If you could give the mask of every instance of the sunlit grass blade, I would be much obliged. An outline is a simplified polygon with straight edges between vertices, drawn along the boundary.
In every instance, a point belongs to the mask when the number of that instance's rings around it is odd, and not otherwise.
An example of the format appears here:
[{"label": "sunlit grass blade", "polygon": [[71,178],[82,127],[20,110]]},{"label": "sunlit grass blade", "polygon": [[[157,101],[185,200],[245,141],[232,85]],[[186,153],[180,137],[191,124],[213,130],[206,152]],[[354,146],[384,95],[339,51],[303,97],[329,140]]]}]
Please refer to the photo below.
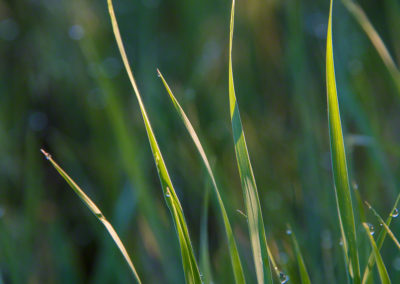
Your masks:
[{"label": "sunlit grass blade", "polygon": [[299,246],[295,235],[290,225],[288,223],[288,229],[287,229],[291,238],[295,253],[298,264],[298,266],[300,274],[301,283],[304,284],[311,284],[311,282],[305,263]]},{"label": "sunlit grass blade", "polygon": [[232,50],[233,40],[234,22],[235,0],[232,0],[232,6],[230,24],[229,51],[229,92],[230,112],[235,150],[244,197],[246,212],[248,218],[248,222],[250,237],[258,283],[272,283],[272,278],[268,255],[267,243],[264,225],[260,203],[255,180],[247,148],[241,120],[235,93],[234,86],[232,62]]},{"label": "sunlit grass blade", "polygon": [[371,245],[376,261],[379,274],[381,281],[382,284],[386,284],[391,283],[388,273],[384,264],[378,248],[372,235],[371,234],[369,227],[367,223],[363,223],[363,225],[366,231],[370,241]]},{"label": "sunlit grass blade", "polygon": [[348,256],[349,271],[354,280],[354,283],[360,283],[360,275],[359,260],[357,248],[354,216],[349,182],[346,159],[340,115],[336,84],[333,53],[332,38],[332,14],[333,0],[331,0],[327,36],[326,65],[327,94],[328,114],[328,118],[330,138],[331,154],[335,191],[339,217],[339,221],[344,241],[346,253]]},{"label": "sunlit grass blade", "polygon": [[[377,212],[366,200],[365,202],[368,207],[373,213],[377,218],[380,224],[381,225],[382,225],[387,232],[387,233],[392,239],[398,248],[400,249],[400,244],[396,237],[395,237],[393,233],[390,229],[389,227]],[[395,214],[399,214],[397,213],[391,213],[392,215]]]},{"label": "sunlit grass blade", "polygon": [[[372,251],[369,257],[367,265],[364,272],[362,282],[363,284],[368,283],[369,277],[370,279],[372,269],[375,262],[375,258],[373,253]],[[388,227],[390,226],[393,216],[393,211],[394,213],[396,209],[397,211],[397,206],[400,200],[400,194],[399,194],[396,199],[395,203],[385,223]],[[387,230],[382,230],[379,235],[377,241],[377,246],[379,250],[380,250],[383,244],[387,234]]]},{"label": "sunlit grass blade", "polygon": [[139,104],[152,152],[155,162],[160,180],[166,203],[172,215],[175,227],[177,232],[180,245],[183,265],[185,275],[186,283],[201,283],[201,279],[199,269],[194,254],[193,248],[191,243],[187,226],[181,205],[175,191],[160,150],[150,123],[139,91],[137,86],[124,48],[114,10],[111,0],[108,0],[108,7],[114,33],[116,40],[125,68]]},{"label": "sunlit grass blade", "polygon": [[359,5],[352,0],[342,0],[348,10],[352,14],[364,31],[369,38],[372,43],[380,56],[392,77],[400,94],[400,72],[395,63],[393,59],[380,36],[379,35],[363,10]]},{"label": "sunlit grass blade", "polygon": [[196,147],[199,152],[203,162],[210,177],[217,199],[222,215],[225,228],[226,236],[228,240],[228,245],[234,274],[236,283],[245,283],[245,280],[240,259],[235,240],[233,235],[232,230],[226,210],[223,202],[213,173],[207,157],[198,136],[184,111],[176,99],[171,90],[169,86],[163,76],[159,70],[157,70],[159,75],[178,114],[182,120],[194,143]]},{"label": "sunlit grass blade", "polygon": [[122,242],[116,232],[112,226],[92,200],[87,196],[84,192],[54,160],[51,155],[42,149],[40,150],[44,155],[50,162],[58,172],[75,192],[83,202],[104,226],[110,235],[121,252],[123,256],[128,264],[137,282],[142,283],[135,268]]}]

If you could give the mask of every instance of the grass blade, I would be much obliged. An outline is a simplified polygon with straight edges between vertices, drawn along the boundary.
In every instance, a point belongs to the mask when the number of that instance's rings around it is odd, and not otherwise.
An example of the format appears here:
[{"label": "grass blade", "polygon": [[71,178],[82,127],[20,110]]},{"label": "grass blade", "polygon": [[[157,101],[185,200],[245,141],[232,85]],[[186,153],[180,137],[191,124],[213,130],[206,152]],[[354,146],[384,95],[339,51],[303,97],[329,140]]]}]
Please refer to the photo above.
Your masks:
[{"label": "grass blade", "polygon": [[232,63],[232,50],[233,40],[234,22],[235,0],[232,0],[232,6],[230,24],[229,53],[229,92],[230,112],[235,150],[244,197],[249,229],[254,262],[256,270],[258,283],[272,283],[272,278],[268,255],[267,243],[264,225],[260,203],[255,180],[247,148],[241,120],[235,93],[234,87]]},{"label": "grass blade", "polygon": [[368,224],[364,223],[363,224],[363,225],[366,231],[370,241],[371,245],[377,264],[377,266],[379,274],[381,281],[382,284],[387,284],[391,283],[390,279],[389,278],[388,273],[384,264],[378,248],[370,231],[369,228]]},{"label": "grass blade", "polygon": [[393,79],[400,94],[400,72],[390,54],[383,41],[373,26],[365,13],[361,7],[356,3],[351,0],[343,0],[344,5],[357,21],[364,31],[374,46],[384,63]]},{"label": "grass blade", "polygon": [[204,284],[209,284],[213,283],[212,278],[212,274],[209,251],[208,238],[208,221],[209,199],[209,190],[208,185],[204,193],[204,198],[203,211],[201,220],[200,237],[200,267],[203,274],[202,280]]},{"label": "grass blade", "polygon": [[[372,251],[369,257],[368,262],[368,263],[365,269],[362,282],[363,284],[368,283],[375,260],[374,254]],[[393,217],[393,213],[397,208],[397,206],[400,200],[400,194],[399,194],[396,199],[395,203],[385,223],[389,228],[390,225]],[[384,242],[387,232],[386,230],[382,230],[379,235],[377,241],[377,246],[379,250],[380,250]]]},{"label": "grass blade", "polygon": [[221,212],[223,219],[231,260],[236,283],[245,283],[245,280],[240,259],[235,240],[233,235],[232,230],[226,210],[223,202],[213,173],[207,157],[200,141],[192,125],[184,111],[174,96],[168,84],[159,70],[157,70],[159,75],[178,114],[182,120],[194,143],[196,147],[199,152],[203,162],[210,177],[217,199]]},{"label": "grass blade", "polygon": [[331,153],[333,173],[337,205],[341,230],[344,238],[345,249],[345,253],[348,257],[349,271],[354,280],[354,283],[360,283],[360,273],[358,253],[357,249],[355,225],[348,174],[341,122],[340,117],[339,106],[336,85],[332,40],[332,14],[333,0],[331,0],[327,36],[326,65],[327,94],[328,114],[328,118],[330,138]]},{"label": "grass blade", "polygon": [[180,245],[186,283],[201,283],[201,279],[200,274],[190,239],[188,230],[181,205],[175,191],[160,150],[153,131],[139,91],[132,72],[130,66],[123,44],[115,15],[114,9],[112,4],[112,0],[108,0],[108,7],[114,33],[116,40],[125,68],[139,104],[152,152],[154,158],[164,195],[165,200],[172,215],[175,227],[177,232]]},{"label": "grass blade", "polygon": [[[400,244],[396,237],[395,237],[393,233],[390,229],[389,227],[377,212],[368,202],[365,202],[368,207],[378,219],[379,223],[382,225],[387,232],[387,233],[392,239],[398,248],[400,249]],[[392,212],[391,214],[393,214]]]},{"label": "grass blade", "polygon": [[290,225],[288,223],[288,231],[291,238],[292,242],[295,252],[298,264],[300,274],[301,282],[303,284],[311,284],[311,280],[310,280],[302,254],[296,238],[294,233]]},{"label": "grass blade", "polygon": [[112,226],[92,200],[87,196],[84,192],[54,160],[51,155],[42,149],[40,150],[44,155],[50,162],[58,172],[65,180],[75,192],[83,202],[104,226],[110,235],[121,252],[123,256],[128,264],[137,282],[142,283],[133,264],[124,246],[116,232]]}]

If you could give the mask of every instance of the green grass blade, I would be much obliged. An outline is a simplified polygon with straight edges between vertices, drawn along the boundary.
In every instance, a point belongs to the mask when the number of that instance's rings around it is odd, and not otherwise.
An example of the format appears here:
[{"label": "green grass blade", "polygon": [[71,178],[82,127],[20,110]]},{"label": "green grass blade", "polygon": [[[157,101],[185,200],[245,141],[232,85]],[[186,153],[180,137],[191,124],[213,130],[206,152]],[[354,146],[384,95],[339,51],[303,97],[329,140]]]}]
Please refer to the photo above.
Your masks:
[{"label": "green grass blade", "polygon": [[231,260],[236,283],[245,283],[245,280],[240,259],[235,240],[233,235],[232,230],[226,210],[223,202],[213,173],[207,157],[198,136],[184,111],[176,99],[171,90],[168,84],[159,70],[157,70],[160,77],[179,116],[182,120],[194,143],[196,147],[199,152],[203,162],[210,177],[217,199],[221,212],[223,219]]},{"label": "green grass blade", "polygon": [[[375,262],[375,258],[373,253],[372,251],[369,257],[368,262],[363,275],[363,279],[362,282],[363,284],[368,283],[369,277],[370,279],[372,269]],[[400,200],[400,194],[399,194],[396,199],[395,203],[385,223],[389,228],[390,225],[393,217],[393,213],[397,208],[397,206]],[[383,244],[387,234],[387,230],[382,230],[379,235],[377,241],[377,246],[379,250],[380,250]]]},{"label": "green grass blade", "polygon": [[232,50],[233,40],[234,22],[235,0],[232,0],[232,6],[230,23],[229,58],[229,90],[230,112],[235,151],[244,196],[246,212],[248,219],[248,223],[252,248],[258,283],[272,283],[272,277],[269,263],[266,237],[264,225],[260,203],[255,180],[247,148],[241,120],[235,93],[234,87],[232,63]]},{"label": "green grass blade", "polygon": [[181,205],[175,191],[160,150],[153,131],[139,91],[137,86],[124,48],[114,10],[111,0],[108,0],[108,7],[113,30],[120,53],[126,70],[140,107],[146,130],[160,180],[166,203],[172,215],[175,227],[177,232],[181,250],[182,261],[185,274],[186,283],[201,283],[201,279],[200,274],[190,239],[188,230]]},{"label": "green grass blade", "polygon": [[400,244],[396,237],[395,237],[393,233],[390,229],[389,227],[377,212],[368,202],[365,202],[368,207],[378,219],[378,220],[380,223],[384,228],[387,232],[387,233],[392,239],[398,248],[400,249]]},{"label": "green grass blade", "polygon": [[354,283],[360,283],[360,273],[358,253],[357,249],[355,225],[347,167],[340,116],[338,99],[336,87],[332,40],[332,14],[333,0],[331,0],[327,36],[326,67],[327,92],[328,114],[328,118],[330,138],[332,164],[336,198],[339,216],[339,220],[342,234],[345,238],[344,241],[346,249],[346,254],[348,253],[349,270],[354,280]]},{"label": "green grass blade", "polygon": [[391,283],[388,273],[384,264],[378,248],[373,237],[370,232],[368,224],[364,223],[363,224],[363,225],[366,231],[370,241],[371,245],[377,264],[377,266],[379,274],[381,281],[382,284],[387,284]]},{"label": "green grass blade", "polygon": [[208,240],[208,222],[209,200],[209,190],[208,185],[204,193],[204,198],[203,211],[201,220],[200,237],[200,267],[203,274],[202,280],[204,284],[209,284],[213,283],[212,276],[212,271],[211,267]]},{"label": "green grass blade", "polygon": [[123,256],[128,264],[137,282],[142,283],[135,268],[122,242],[114,229],[110,223],[105,217],[100,210],[95,204],[84,192],[75,182],[53,159],[51,155],[42,149],[40,150],[44,155],[50,162],[58,172],[75,192],[83,202],[104,226],[110,235],[121,252]]},{"label": "green grass blade", "polygon": [[311,282],[305,263],[299,246],[295,235],[290,225],[288,223],[288,231],[292,241],[298,264],[299,271],[300,273],[301,283],[304,284],[311,284]]},{"label": "green grass blade", "polygon": [[390,54],[383,41],[373,26],[365,13],[361,7],[356,3],[351,0],[343,0],[344,5],[348,10],[354,17],[362,28],[370,40],[377,51],[392,77],[400,94],[400,72]]}]

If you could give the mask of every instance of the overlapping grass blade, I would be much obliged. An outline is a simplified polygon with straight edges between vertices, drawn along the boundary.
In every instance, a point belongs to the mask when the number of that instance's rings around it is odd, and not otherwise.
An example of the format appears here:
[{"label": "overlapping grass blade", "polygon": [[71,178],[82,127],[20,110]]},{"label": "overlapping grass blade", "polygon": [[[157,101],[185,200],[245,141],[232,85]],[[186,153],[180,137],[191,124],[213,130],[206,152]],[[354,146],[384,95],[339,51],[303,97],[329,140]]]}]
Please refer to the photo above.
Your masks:
[{"label": "overlapping grass blade", "polygon": [[110,235],[121,252],[123,256],[128,264],[137,282],[142,283],[135,268],[122,242],[116,232],[112,226],[92,200],[87,196],[84,192],[54,160],[51,155],[42,149],[41,151],[54,167],[58,172],[65,180],[75,192],[83,202],[104,226]]},{"label": "overlapping grass blade", "polygon": [[[389,227],[377,212],[368,202],[365,202],[368,207],[378,219],[378,220],[382,226],[383,226],[387,233],[392,239],[398,248],[400,249],[400,244],[396,237],[395,237],[393,233],[390,229]],[[393,215],[394,214],[393,211],[391,214]],[[395,214],[399,214],[397,213],[395,213]]]},{"label": "overlapping grass blade", "polygon": [[190,239],[188,230],[182,208],[173,186],[160,150],[146,112],[142,99],[131,70],[130,66],[123,44],[119,30],[112,3],[112,0],[108,0],[108,6],[114,34],[124,65],[138,101],[144,122],[150,145],[157,169],[160,180],[166,203],[172,215],[175,227],[177,232],[180,245],[185,277],[187,283],[201,283],[201,279],[200,274]]},{"label": "overlapping grass blade", "polygon": [[400,72],[390,54],[383,41],[375,29],[372,24],[363,10],[358,4],[351,0],[342,0],[348,10],[354,17],[360,25],[374,46],[384,63],[392,77],[400,94]]},{"label": "overlapping grass blade", "polygon": [[241,120],[235,93],[234,87],[232,63],[232,50],[233,40],[234,22],[235,0],[232,0],[232,6],[230,24],[229,53],[229,90],[230,112],[235,150],[243,192],[249,229],[252,248],[258,283],[272,283],[272,277],[269,262],[267,248],[267,243],[264,225],[260,203],[255,180],[247,148]]},{"label": "overlapping grass blade", "polygon": [[349,271],[354,280],[354,283],[360,283],[360,272],[356,238],[355,223],[348,175],[346,159],[340,115],[336,84],[333,53],[332,38],[332,14],[333,0],[331,0],[327,36],[326,65],[327,94],[328,112],[328,117],[333,175],[334,179],[335,191],[341,230],[344,238],[345,252],[348,256]]},{"label": "overlapping grass blade", "polygon": [[[374,252],[372,251],[369,257],[367,265],[364,272],[362,282],[363,284],[368,283],[369,277],[370,279],[372,269],[375,262]],[[400,193],[397,197],[393,207],[385,223],[389,228],[390,225],[393,217],[393,213],[397,208],[397,206],[400,200]],[[382,230],[379,235],[377,241],[377,246],[379,250],[380,250],[383,244],[387,234],[387,230]]]},{"label": "overlapping grass blade", "polygon": [[367,223],[363,223],[363,225],[366,231],[370,241],[371,245],[376,261],[379,274],[381,281],[382,284],[387,284],[391,283],[388,273],[384,264],[378,248],[372,235],[371,234],[369,227]]},{"label": "overlapping grass blade", "polygon": [[157,71],[161,79],[178,114],[182,120],[194,143],[196,147],[199,152],[203,162],[210,177],[217,199],[221,212],[223,219],[226,234],[228,241],[228,245],[234,274],[236,283],[245,283],[245,280],[240,259],[235,240],[233,235],[232,230],[226,210],[223,202],[213,173],[207,157],[199,139],[192,125],[184,111],[174,96],[169,86],[163,76],[159,70]]},{"label": "overlapping grass blade", "polygon": [[298,266],[300,274],[301,283],[304,284],[311,284],[311,282],[305,263],[299,246],[295,235],[290,225],[288,223],[288,231],[291,238],[295,253],[298,264]]}]

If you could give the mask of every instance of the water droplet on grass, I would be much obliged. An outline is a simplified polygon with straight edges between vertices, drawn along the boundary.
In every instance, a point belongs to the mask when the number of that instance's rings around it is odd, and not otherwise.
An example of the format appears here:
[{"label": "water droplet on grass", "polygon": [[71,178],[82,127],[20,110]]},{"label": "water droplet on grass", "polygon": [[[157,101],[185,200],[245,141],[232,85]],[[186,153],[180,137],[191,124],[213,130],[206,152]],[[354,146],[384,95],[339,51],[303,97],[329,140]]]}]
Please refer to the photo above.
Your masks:
[{"label": "water droplet on grass", "polygon": [[279,277],[281,284],[284,284],[288,282],[289,280],[289,276],[288,276],[282,272],[280,272]]},{"label": "water droplet on grass", "polygon": [[374,235],[375,231],[375,229],[373,225],[369,223],[367,224],[369,228],[369,230],[371,235]]},{"label": "water droplet on grass", "polygon": [[396,208],[395,208],[392,213],[391,215],[394,219],[395,218],[399,216],[399,210]]}]

